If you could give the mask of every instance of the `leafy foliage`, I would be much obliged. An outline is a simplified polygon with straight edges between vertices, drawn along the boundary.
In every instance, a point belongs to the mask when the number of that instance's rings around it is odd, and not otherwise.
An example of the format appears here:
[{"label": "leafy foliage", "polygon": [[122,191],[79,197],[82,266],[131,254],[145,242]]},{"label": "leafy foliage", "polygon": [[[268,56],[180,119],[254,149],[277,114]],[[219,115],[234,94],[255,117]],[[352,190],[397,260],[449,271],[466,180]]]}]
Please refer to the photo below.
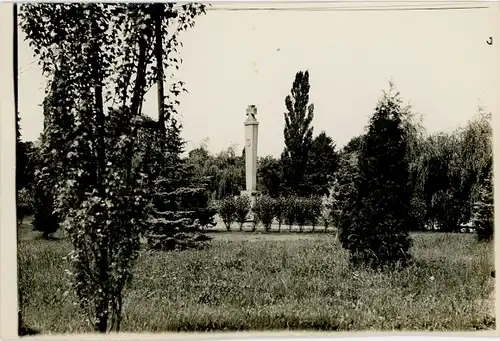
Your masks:
[{"label": "leafy foliage", "polygon": [[246,195],[240,195],[235,198],[235,202],[236,220],[239,224],[240,228],[241,231],[251,209],[251,203],[250,198]]},{"label": "leafy foliage", "polygon": [[306,225],[307,220],[310,216],[309,211],[310,207],[308,198],[298,197],[296,197],[295,200],[294,208],[295,214],[295,221],[299,227],[300,231],[302,231],[304,226]]},{"label": "leafy foliage", "polygon": [[16,155],[16,176],[17,186],[16,186],[18,190],[26,188],[30,189],[34,187],[35,183],[35,175],[36,159],[37,161],[36,155],[38,151],[33,142],[27,141],[19,141],[18,151],[18,155]]},{"label": "leafy foliage", "polygon": [[331,226],[332,222],[332,206],[328,196],[324,195],[321,199],[321,210],[318,219],[321,225],[324,226],[324,231],[326,232],[329,226]]},{"label": "leafy foliage", "polygon": [[295,223],[297,214],[297,202],[296,197],[292,196],[287,196],[284,201],[284,208],[285,206],[284,215],[284,222],[288,225],[289,229],[290,231],[292,226]]},{"label": "leafy foliage", "polygon": [[322,209],[322,202],[321,197],[317,196],[311,196],[313,197],[306,198],[303,202],[305,212],[305,216],[307,220],[312,226],[313,232],[319,220],[321,215]]},{"label": "leafy foliage", "polygon": [[284,137],[285,147],[281,157],[283,165],[284,180],[288,191],[299,195],[307,191],[304,181],[307,163],[313,139],[313,128],[310,126],[314,115],[314,104],[308,104],[310,87],[309,82],[309,71],[304,72],[300,71],[296,74],[291,91],[291,95],[286,96],[285,103],[287,111],[284,115],[285,120]]},{"label": "leafy foliage", "polygon": [[262,223],[264,226],[266,231],[270,230],[274,218],[275,210],[275,200],[271,197],[267,195],[262,195],[256,199],[255,205],[252,209],[254,213],[255,220]]},{"label": "leafy foliage", "polygon": [[492,240],[494,235],[494,194],[492,182],[492,169],[490,168],[485,177],[483,185],[480,193],[480,197],[474,208],[474,223],[476,230],[478,240],[482,242],[485,241],[487,242]]},{"label": "leafy foliage", "polygon": [[17,218],[18,222],[22,221],[23,218],[28,216],[34,213],[35,206],[34,199],[33,195],[25,188],[18,190],[17,209]]},{"label": "leafy foliage", "polygon": [[489,163],[492,158],[492,148],[490,115],[485,113],[480,109],[479,114],[464,127],[451,133],[437,133],[424,137],[419,128],[414,126],[409,132],[407,157],[409,164],[410,178],[413,194],[411,204],[412,208],[411,213],[416,224],[411,228],[420,229],[424,226],[436,226],[442,231],[456,231],[460,225],[470,222],[473,212],[474,203],[478,201],[481,188]]},{"label": "leafy foliage", "polygon": [[328,203],[332,220],[332,224],[336,227],[340,227],[341,222],[350,220],[350,214],[353,212],[350,206],[357,195],[356,183],[359,175],[359,158],[362,148],[362,139],[358,138],[354,138],[344,148],[340,154],[339,165],[333,180],[328,198]]},{"label": "leafy foliage", "polygon": [[236,209],[235,198],[233,197],[227,197],[218,201],[217,206],[217,212],[223,221],[225,225],[227,230],[230,231],[231,224],[236,220],[236,215],[237,213]]},{"label": "leafy foliage", "polygon": [[283,178],[283,172],[281,160],[275,158],[271,156],[266,156],[258,159],[257,170],[257,188],[260,192],[265,193],[269,195],[274,198],[278,197],[283,190],[283,186],[282,182]]},{"label": "leafy foliage", "polygon": [[209,193],[212,199],[218,200],[230,196],[239,195],[244,188],[245,182],[245,169],[244,158],[236,155],[235,148],[230,147],[216,155],[212,155],[206,150],[206,146],[202,146],[189,152],[189,162],[193,165],[195,174],[206,179]]},{"label": "leafy foliage", "polygon": [[[131,280],[133,265],[137,257],[140,233],[145,230],[147,214],[152,195],[148,168],[150,164],[135,157],[137,132],[144,122],[141,111],[144,95],[155,79],[166,80],[171,75],[167,70],[179,67],[180,60],[176,58],[179,32],[192,26],[197,15],[204,12],[204,5],[192,4],[167,4],[160,16],[165,66],[163,75],[152,67],[152,49],[155,37],[154,32],[158,7],[152,4],[120,4],[87,3],[83,4],[29,4],[22,6],[21,25],[35,54],[39,59],[44,74],[50,77],[44,104],[45,123],[41,154],[44,162],[39,175],[44,184],[36,189],[43,193],[50,193],[49,199],[53,197],[56,214],[61,220],[74,248],[69,257],[73,265],[71,280],[81,307],[88,313],[89,321],[98,332],[120,329],[123,287]],[[176,97],[183,89],[182,82],[171,83],[163,103],[170,113],[175,113]],[[44,187],[54,191],[47,192]]]},{"label": "leafy foliage", "polygon": [[307,194],[312,195],[319,195],[319,196],[328,194],[330,185],[338,165],[338,155],[335,149],[335,145],[332,138],[324,132],[322,132],[313,139],[308,159],[305,175],[305,182],[307,189]]},{"label": "leafy foliage", "polygon": [[275,216],[277,223],[278,221],[278,228],[280,232],[281,230],[281,226],[283,223],[285,219],[286,205],[286,200],[284,197],[280,196],[276,198],[275,197],[274,208],[274,218]]}]

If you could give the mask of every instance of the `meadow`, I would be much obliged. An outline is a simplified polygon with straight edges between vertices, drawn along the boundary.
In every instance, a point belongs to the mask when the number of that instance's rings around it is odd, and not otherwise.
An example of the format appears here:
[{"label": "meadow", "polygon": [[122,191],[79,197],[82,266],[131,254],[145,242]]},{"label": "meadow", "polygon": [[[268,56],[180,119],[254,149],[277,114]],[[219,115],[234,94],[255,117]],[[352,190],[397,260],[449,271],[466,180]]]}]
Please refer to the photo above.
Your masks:
[{"label": "meadow", "polygon": [[[282,330],[379,331],[403,330],[408,331],[470,331],[495,328],[492,293],[495,284],[490,272],[494,269],[493,256],[493,243],[479,244],[473,234],[413,233],[414,245],[412,251],[416,263],[408,268],[392,272],[379,272],[367,269],[353,269],[348,263],[348,255],[341,247],[334,233],[293,233],[221,232],[209,233],[213,238],[204,249],[178,252],[142,251],[135,268],[133,280],[125,292],[122,332]],[[20,270],[19,285],[23,296],[22,309],[24,325],[41,333],[68,333],[92,331],[75,302],[75,297],[68,289],[65,271],[67,264],[64,258],[71,248],[67,240],[44,240],[26,224],[20,228],[18,245]]]}]

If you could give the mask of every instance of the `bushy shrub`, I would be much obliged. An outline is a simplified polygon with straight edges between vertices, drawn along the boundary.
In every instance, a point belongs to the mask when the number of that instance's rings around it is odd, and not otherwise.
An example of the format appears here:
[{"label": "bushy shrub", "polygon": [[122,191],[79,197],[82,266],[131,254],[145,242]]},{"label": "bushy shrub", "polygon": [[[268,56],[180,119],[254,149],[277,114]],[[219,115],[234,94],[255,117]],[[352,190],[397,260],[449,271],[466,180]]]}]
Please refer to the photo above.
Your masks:
[{"label": "bushy shrub", "polygon": [[215,216],[217,213],[217,207],[214,202],[209,199],[208,196],[204,196],[202,200],[206,203],[203,208],[197,208],[195,217],[203,230],[207,228],[215,225]]},{"label": "bushy shrub", "polygon": [[255,222],[261,222],[265,228],[266,232],[270,230],[274,216],[275,210],[275,200],[267,195],[263,195],[257,199],[253,209]]},{"label": "bushy shrub", "polygon": [[332,210],[331,203],[328,199],[330,198],[326,195],[322,197],[321,202],[321,209],[319,219],[319,223],[323,225],[324,227],[324,231],[326,232],[332,221]]},{"label": "bushy shrub", "polygon": [[35,231],[39,231],[43,233],[43,238],[47,238],[58,230],[60,222],[58,216],[54,213],[55,206],[54,199],[51,192],[46,192],[42,186],[37,186],[35,190],[35,196],[34,203],[35,205],[33,221],[33,228]]},{"label": "bushy shrub", "polygon": [[286,202],[285,198],[281,196],[275,199],[274,200],[274,216],[276,219],[278,223],[278,227],[279,231],[281,230],[281,226],[285,219],[285,212]]},{"label": "bushy shrub", "polygon": [[251,209],[251,203],[250,198],[246,195],[242,195],[237,197],[236,196],[235,202],[236,220],[239,224],[240,228],[241,231]]},{"label": "bushy shrub", "polygon": [[228,231],[230,231],[231,225],[236,219],[237,210],[236,209],[236,201],[234,197],[227,197],[218,201],[216,205],[217,211],[218,214],[224,223]]},{"label": "bushy shrub", "polygon": [[295,199],[295,220],[299,227],[299,230],[302,231],[304,226],[306,223],[308,215],[309,207],[309,199],[299,197]]},{"label": "bushy shrub", "polygon": [[289,196],[284,199],[284,221],[288,226],[290,231],[293,224],[295,223],[296,219],[296,198],[293,196]]},{"label": "bushy shrub", "polygon": [[307,220],[311,223],[313,231],[314,231],[316,226],[320,220],[321,218],[322,205],[322,201],[320,197],[316,196],[314,196],[305,200],[304,200],[306,215]]},{"label": "bushy shrub", "polygon": [[28,188],[23,188],[18,191],[18,196],[16,205],[17,207],[17,216],[18,224],[26,217],[31,215],[34,213],[35,205],[33,193],[30,192]]}]

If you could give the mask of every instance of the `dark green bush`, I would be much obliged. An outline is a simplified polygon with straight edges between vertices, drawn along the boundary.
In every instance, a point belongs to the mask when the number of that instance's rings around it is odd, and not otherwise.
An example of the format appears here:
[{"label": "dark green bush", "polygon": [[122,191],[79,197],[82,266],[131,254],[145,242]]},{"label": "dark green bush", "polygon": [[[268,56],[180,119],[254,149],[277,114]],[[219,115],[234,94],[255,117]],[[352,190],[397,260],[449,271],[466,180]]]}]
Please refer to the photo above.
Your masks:
[{"label": "dark green bush", "polygon": [[218,201],[216,205],[217,211],[218,214],[223,221],[228,231],[230,231],[231,225],[236,219],[237,212],[236,207],[236,201],[234,197],[227,197]]},{"label": "dark green bush", "polygon": [[274,216],[275,210],[275,200],[267,195],[263,195],[257,199],[253,209],[255,221],[262,223],[266,231],[270,230]]},{"label": "dark green bush", "polygon": [[286,202],[285,198],[281,196],[275,199],[274,200],[274,216],[276,219],[278,223],[278,228],[280,232],[281,229],[281,225],[283,224],[285,217],[285,212]]},{"label": "dark green bush", "polygon": [[307,220],[311,223],[313,230],[314,231],[318,223],[321,219],[322,207],[322,202],[321,197],[316,196],[312,196],[314,197],[308,198],[305,201],[306,216]]},{"label": "dark green bush", "polygon": [[20,223],[24,218],[33,214],[35,209],[35,205],[33,193],[27,188],[23,188],[18,191],[18,196],[16,205],[17,207],[17,219]]},{"label": "dark green bush", "polygon": [[295,223],[296,219],[296,205],[297,207],[296,200],[297,202],[296,197],[292,196],[289,196],[284,199],[284,221],[288,226],[290,231],[292,226]]},{"label": "dark green bush", "polygon": [[328,196],[324,196],[321,201],[321,210],[320,214],[319,223],[323,225],[325,227],[324,228],[325,233],[330,225],[331,225],[332,221],[332,208],[331,206],[332,204]]},{"label": "dark green bush", "polygon": [[43,233],[43,238],[47,238],[58,230],[60,221],[54,211],[54,199],[51,192],[46,192],[42,186],[37,186],[35,190],[34,206],[33,229],[39,231]]},{"label": "dark green bush", "polygon": [[242,195],[237,197],[236,196],[235,202],[236,220],[239,224],[240,228],[241,231],[251,209],[251,203],[250,198],[246,195]]},{"label": "dark green bush", "polygon": [[308,198],[297,197],[295,203],[296,201],[295,210],[295,220],[297,224],[299,227],[300,231],[302,231],[305,224],[306,224],[309,212],[310,207],[310,203]]}]

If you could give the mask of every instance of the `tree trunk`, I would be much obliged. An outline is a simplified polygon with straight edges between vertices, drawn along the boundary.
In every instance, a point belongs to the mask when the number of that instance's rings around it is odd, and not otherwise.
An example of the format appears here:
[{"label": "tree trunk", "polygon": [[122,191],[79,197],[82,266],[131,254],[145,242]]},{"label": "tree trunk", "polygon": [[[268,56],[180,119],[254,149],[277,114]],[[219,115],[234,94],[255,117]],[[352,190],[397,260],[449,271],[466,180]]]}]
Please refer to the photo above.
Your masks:
[{"label": "tree trunk", "polygon": [[[131,103],[130,114],[132,118],[136,118],[139,114],[145,85],[146,67],[146,63],[147,43],[144,37],[145,32],[140,32],[138,36],[139,53],[136,77]],[[136,123],[132,128],[131,137],[126,151],[129,162],[127,170],[126,185],[129,186],[131,182],[132,169],[133,151],[134,141],[138,131],[138,126]]]},{"label": "tree trunk", "polygon": [[138,67],[132,99],[131,106],[131,113],[134,118],[139,114],[139,110],[141,102],[143,95],[145,85],[146,67],[146,57],[147,43],[144,37],[144,33],[142,31],[139,35],[139,50]]},{"label": "tree trunk", "polygon": [[155,16],[155,46],[154,51],[156,59],[157,69],[156,77],[157,87],[158,115],[158,120],[160,135],[162,139],[165,135],[165,112],[164,101],[165,97],[164,92],[164,78],[163,59],[162,30],[162,22],[164,14],[165,7],[163,3],[154,4],[155,10],[154,12]]},{"label": "tree trunk", "polygon": [[[101,62],[100,58],[98,40],[99,42],[99,36],[103,34],[99,28],[95,19],[92,23],[92,35],[94,40],[93,52],[90,61],[92,68],[95,96],[96,134],[96,141],[97,173],[96,186],[100,197],[103,202],[106,198],[105,186],[106,166],[105,129],[105,122],[104,111]],[[109,280],[109,263],[108,256],[109,244],[105,232],[100,244],[100,250],[98,262],[99,266],[99,278],[100,284],[104,287],[103,292],[96,294],[100,296],[96,308],[97,321],[95,330],[101,333],[106,333],[108,328],[109,312],[109,295],[107,287]],[[106,218],[106,212],[103,212]]]}]

